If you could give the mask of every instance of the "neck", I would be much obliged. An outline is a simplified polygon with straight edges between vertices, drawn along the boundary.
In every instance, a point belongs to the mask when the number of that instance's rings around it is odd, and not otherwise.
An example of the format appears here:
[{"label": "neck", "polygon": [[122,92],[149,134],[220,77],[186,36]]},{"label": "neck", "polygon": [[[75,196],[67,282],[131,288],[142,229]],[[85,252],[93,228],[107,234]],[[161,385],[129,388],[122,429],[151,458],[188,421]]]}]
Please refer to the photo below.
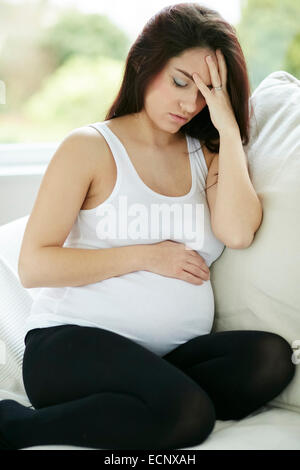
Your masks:
[{"label": "neck", "polygon": [[150,119],[144,111],[130,115],[130,119],[133,131],[136,139],[142,143],[153,148],[159,149],[163,149],[169,147],[177,143],[183,139],[183,135],[179,132],[173,133],[166,131],[158,127],[155,122]]}]

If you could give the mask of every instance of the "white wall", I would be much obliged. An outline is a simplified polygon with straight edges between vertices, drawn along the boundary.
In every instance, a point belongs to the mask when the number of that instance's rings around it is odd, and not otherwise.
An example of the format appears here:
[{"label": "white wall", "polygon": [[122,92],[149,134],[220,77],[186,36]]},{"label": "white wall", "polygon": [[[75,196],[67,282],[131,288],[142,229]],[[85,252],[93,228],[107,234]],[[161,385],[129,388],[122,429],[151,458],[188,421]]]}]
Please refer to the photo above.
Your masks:
[{"label": "white wall", "polygon": [[42,175],[2,175],[0,178],[0,225],[8,223],[31,212],[42,179]]}]

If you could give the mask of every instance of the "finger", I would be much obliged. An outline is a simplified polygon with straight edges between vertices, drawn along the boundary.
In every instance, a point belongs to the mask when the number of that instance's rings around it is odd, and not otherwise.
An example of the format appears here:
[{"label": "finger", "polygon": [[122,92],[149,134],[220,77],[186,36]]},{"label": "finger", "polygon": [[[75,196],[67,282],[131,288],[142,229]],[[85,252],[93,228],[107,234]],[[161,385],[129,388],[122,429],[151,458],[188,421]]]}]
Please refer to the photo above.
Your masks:
[{"label": "finger", "polygon": [[209,280],[210,278],[210,273],[207,272],[202,269],[198,266],[192,263],[188,262],[187,263],[185,266],[185,270],[187,270],[196,276],[197,276],[204,280]]},{"label": "finger", "polygon": [[212,57],[213,56],[207,56],[206,59],[206,61],[208,65],[212,81],[212,83],[213,87],[217,87],[221,85],[222,85],[221,79],[218,72],[217,66]]},{"label": "finger", "polygon": [[197,276],[195,276],[187,271],[183,270],[182,273],[182,277],[181,277],[183,281],[189,282],[195,285],[201,285],[203,284],[203,280],[202,280]]},{"label": "finger", "polygon": [[209,275],[210,275],[210,271],[208,267],[205,265],[201,265],[200,268],[203,272]]},{"label": "finger", "polygon": [[192,76],[194,80],[196,85],[206,100],[207,97],[209,97],[210,90],[204,83],[200,77],[197,73],[193,73]]},{"label": "finger", "polygon": [[218,61],[222,84],[225,88],[226,87],[227,81],[227,67],[224,55],[220,49],[217,49],[216,53]]},{"label": "finger", "polygon": [[207,273],[211,272],[210,271],[208,267],[205,262],[204,260],[203,262],[200,266],[201,269]]},{"label": "finger", "polygon": [[199,266],[199,257],[201,262],[200,265],[200,266],[204,271],[209,272],[209,270],[208,266],[207,266],[205,261],[198,253],[198,252],[193,251],[191,252],[192,256],[190,260],[190,262],[195,261],[198,266]]},{"label": "finger", "polygon": [[204,263],[199,264],[199,260],[195,260],[194,258],[190,258],[187,262],[194,265],[195,266],[199,269],[201,269],[204,273],[209,274],[210,272],[210,271],[206,264]]}]

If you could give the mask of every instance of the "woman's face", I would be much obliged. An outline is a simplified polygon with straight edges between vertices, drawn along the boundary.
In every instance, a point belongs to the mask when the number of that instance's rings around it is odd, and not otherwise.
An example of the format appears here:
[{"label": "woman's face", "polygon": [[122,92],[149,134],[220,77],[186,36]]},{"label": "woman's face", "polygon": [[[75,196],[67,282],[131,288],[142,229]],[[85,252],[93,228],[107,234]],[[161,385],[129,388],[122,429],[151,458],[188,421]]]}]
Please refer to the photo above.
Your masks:
[{"label": "woman's face", "polygon": [[[218,69],[218,62],[214,51],[202,48],[194,48],[187,50],[179,56],[170,59],[162,71],[152,80],[145,93],[144,108],[148,116],[159,128],[175,134],[183,126],[200,112],[206,105],[206,101],[192,78],[193,73],[197,72],[207,86],[212,87],[211,79],[209,69],[205,59],[206,55],[211,55]],[[187,121],[178,122],[171,117],[169,113],[186,117]],[[181,70],[192,76],[188,77],[177,69]]]}]

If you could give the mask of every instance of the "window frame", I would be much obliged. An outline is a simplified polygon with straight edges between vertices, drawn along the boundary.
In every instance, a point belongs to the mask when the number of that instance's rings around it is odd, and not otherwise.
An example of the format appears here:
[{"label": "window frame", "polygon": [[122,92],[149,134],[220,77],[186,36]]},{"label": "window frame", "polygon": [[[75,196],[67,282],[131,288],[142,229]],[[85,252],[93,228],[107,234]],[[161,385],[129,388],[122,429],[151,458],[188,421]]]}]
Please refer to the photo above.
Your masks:
[{"label": "window frame", "polygon": [[59,145],[59,142],[42,142],[38,143],[18,143],[0,144],[0,176],[19,175],[36,175],[43,174],[54,153]]}]

